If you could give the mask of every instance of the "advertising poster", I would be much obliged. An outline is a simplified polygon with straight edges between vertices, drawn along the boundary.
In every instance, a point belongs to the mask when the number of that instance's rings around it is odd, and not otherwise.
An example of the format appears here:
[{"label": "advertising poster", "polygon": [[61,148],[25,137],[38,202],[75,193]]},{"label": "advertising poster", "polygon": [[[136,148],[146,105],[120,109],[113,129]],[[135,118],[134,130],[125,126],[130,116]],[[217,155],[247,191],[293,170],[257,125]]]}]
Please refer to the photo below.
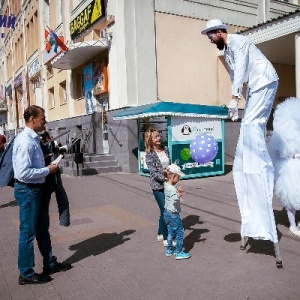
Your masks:
[{"label": "advertising poster", "polygon": [[91,114],[96,111],[96,100],[94,96],[93,97],[92,89],[88,90],[85,90],[85,102],[86,112],[87,114]]},{"label": "advertising poster", "polygon": [[[189,177],[196,176],[196,177],[205,176],[223,171],[222,144],[222,121],[218,119],[206,118],[195,118],[175,117],[171,117],[172,137],[172,158],[182,169],[183,173]],[[196,136],[201,134],[208,134],[214,137],[218,145],[218,151],[217,155],[213,160],[203,164],[194,161],[191,156],[190,151],[190,146],[191,142]]]},{"label": "advertising poster", "polygon": [[84,67],[84,83],[85,99],[86,114],[91,114],[96,111],[96,100],[94,96],[93,95],[93,66],[94,65],[90,64]]}]

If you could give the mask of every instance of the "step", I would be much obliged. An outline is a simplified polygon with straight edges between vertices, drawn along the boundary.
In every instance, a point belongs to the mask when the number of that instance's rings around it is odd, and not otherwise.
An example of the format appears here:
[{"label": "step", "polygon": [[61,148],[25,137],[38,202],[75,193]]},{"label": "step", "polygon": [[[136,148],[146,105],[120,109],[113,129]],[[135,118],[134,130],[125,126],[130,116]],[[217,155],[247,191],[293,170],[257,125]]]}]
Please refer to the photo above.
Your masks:
[{"label": "step", "polygon": [[121,172],[122,170],[121,166],[115,166],[111,167],[107,167],[87,168],[79,168],[79,169],[77,173],[77,169],[75,169],[67,167],[63,167],[61,168],[61,172],[63,175],[72,176],[88,176],[106,173],[110,173]]},{"label": "step", "polygon": [[[100,161],[84,162],[83,165],[84,168],[90,168],[103,167],[116,166],[118,165],[118,161],[116,160],[106,160],[104,161]],[[77,164],[73,161],[72,161],[65,160],[60,162],[60,167],[64,167],[77,168]],[[83,164],[79,164],[80,169],[82,165]]]},{"label": "step", "polygon": [[[115,155],[113,154],[84,154],[83,158],[84,162],[88,162],[99,161],[113,160],[115,159]],[[74,159],[74,158],[73,154],[65,154],[64,159],[66,161],[73,161]]]},{"label": "step", "polygon": [[117,166],[118,164],[119,163],[115,160],[109,160],[105,161],[98,161],[86,162],[85,160],[84,164],[84,168],[91,168],[104,167]]},{"label": "step", "polygon": [[113,154],[96,154],[94,155],[84,155],[84,162],[89,162],[100,161],[104,161],[108,160],[110,161],[115,160],[115,155]]},{"label": "step", "polygon": [[105,167],[87,168],[83,168],[82,171],[82,175],[85,176],[101,174],[106,173],[110,173],[121,172],[122,170],[121,166],[111,166],[109,167]]}]

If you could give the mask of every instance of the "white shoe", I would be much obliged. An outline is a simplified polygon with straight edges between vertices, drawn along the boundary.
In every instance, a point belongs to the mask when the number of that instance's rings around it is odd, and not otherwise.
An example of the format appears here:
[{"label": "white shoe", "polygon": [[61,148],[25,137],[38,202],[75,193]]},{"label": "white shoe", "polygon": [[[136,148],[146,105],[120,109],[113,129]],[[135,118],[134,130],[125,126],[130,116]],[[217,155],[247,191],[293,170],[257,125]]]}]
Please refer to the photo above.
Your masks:
[{"label": "white shoe", "polygon": [[163,240],[163,244],[166,248],[168,245],[168,241],[167,240]]},{"label": "white shoe", "polygon": [[300,229],[298,227],[294,226],[290,226],[289,229],[290,233],[291,233],[296,236],[299,237],[300,237]]},{"label": "white shoe", "polygon": [[163,240],[163,235],[157,235],[157,240],[158,242],[162,242]]}]

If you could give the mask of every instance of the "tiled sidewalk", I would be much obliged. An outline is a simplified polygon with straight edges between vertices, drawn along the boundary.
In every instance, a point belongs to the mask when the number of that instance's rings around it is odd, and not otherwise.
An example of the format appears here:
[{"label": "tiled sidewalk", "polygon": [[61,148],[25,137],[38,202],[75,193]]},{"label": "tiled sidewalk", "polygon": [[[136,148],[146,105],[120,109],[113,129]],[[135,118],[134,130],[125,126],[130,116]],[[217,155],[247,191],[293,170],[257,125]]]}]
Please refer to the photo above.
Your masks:
[{"label": "tiled sidewalk", "polygon": [[[58,225],[58,216],[55,198],[51,201],[51,233],[54,253],[60,261],[67,261],[73,263],[73,268],[66,272],[52,275],[53,281],[47,284],[18,286],[17,254],[18,236],[18,208],[14,201],[12,188],[4,188],[0,190],[0,300],[15,299],[64,299],[81,300],[85,299],[124,300],[147,299],[151,300],[164,299],[229,299],[299,299],[300,255],[300,240],[288,234],[286,214],[274,199],[274,209],[277,222],[284,269],[276,269],[272,242],[251,241],[246,251],[239,250],[239,239],[240,217],[234,190],[231,173],[223,176],[181,181],[185,191],[182,215],[185,231],[185,248],[193,256],[188,260],[177,261],[172,257],[166,257],[162,243],[156,242],[156,226],[159,211],[148,185],[148,178],[132,174],[115,173],[98,176],[79,178],[62,177],[71,203],[71,226],[67,228]],[[42,259],[36,246],[36,272],[42,272]]]}]

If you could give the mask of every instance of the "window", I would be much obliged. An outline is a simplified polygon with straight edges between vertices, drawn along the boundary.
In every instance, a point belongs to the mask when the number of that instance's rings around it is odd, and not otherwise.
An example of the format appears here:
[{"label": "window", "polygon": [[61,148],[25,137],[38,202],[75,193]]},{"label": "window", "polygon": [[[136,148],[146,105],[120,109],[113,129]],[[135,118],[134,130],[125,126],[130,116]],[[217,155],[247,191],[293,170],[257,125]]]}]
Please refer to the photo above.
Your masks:
[{"label": "window", "polygon": [[55,106],[55,101],[54,92],[54,88],[50,88],[48,91],[48,97],[49,105],[49,109],[54,108]]},{"label": "window", "polygon": [[66,104],[67,102],[67,98],[66,85],[66,81],[64,81],[59,84],[59,91],[60,105]]},{"label": "window", "polygon": [[52,66],[47,66],[47,77],[48,79],[52,77],[53,75],[53,70]]},{"label": "window", "polygon": [[16,102],[18,107],[17,111],[18,109],[18,115],[21,120],[24,111],[23,106],[23,92],[22,85],[21,85],[19,86],[15,89],[15,91],[17,100]]},{"label": "window", "polygon": [[81,98],[84,97],[84,77],[83,73],[81,74],[75,74],[76,78],[75,76],[74,93],[75,99]]}]

